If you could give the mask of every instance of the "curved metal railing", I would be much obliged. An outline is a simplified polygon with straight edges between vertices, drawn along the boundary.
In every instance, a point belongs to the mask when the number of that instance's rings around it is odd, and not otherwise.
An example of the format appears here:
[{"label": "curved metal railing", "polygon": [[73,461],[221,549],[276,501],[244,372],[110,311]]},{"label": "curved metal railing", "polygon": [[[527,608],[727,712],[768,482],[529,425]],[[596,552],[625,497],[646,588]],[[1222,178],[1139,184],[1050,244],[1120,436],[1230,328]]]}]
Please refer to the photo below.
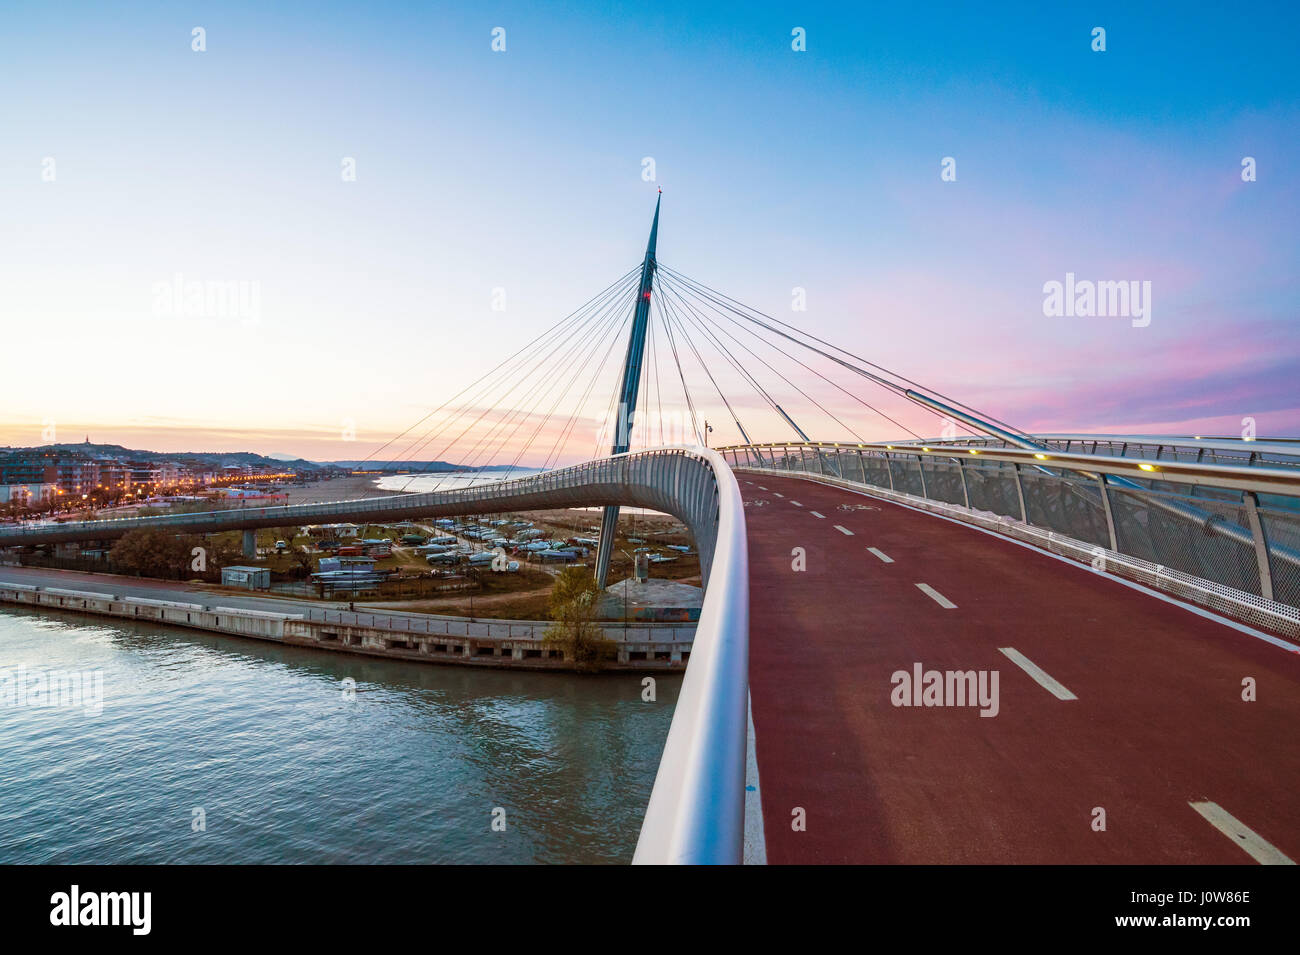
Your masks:
[{"label": "curved metal railing", "polygon": [[924,461],[949,460],[978,468],[988,462],[1008,463],[1025,468],[1088,471],[1143,481],[1250,491],[1291,496],[1300,495],[1300,474],[1294,468],[1222,463],[1176,459],[1149,459],[1132,456],[1097,454],[1084,451],[1051,451],[1044,453],[998,445],[902,441],[891,443],[821,442],[783,442],[722,447],[717,449],[733,467],[760,463],[777,455],[784,462],[790,462],[797,455],[815,459],[842,454],[863,454],[884,461]]},{"label": "curved metal railing", "polygon": [[[1198,463],[1291,468],[1300,468],[1300,440],[1294,439],[1118,434],[1044,433],[1029,436],[1035,441],[1057,451],[1159,460],[1173,460]],[[942,439],[909,439],[894,444],[960,447],[1007,447],[1001,439],[982,435],[973,435]]]},{"label": "curved metal railing", "polygon": [[935,442],[797,442],[732,446],[718,449],[733,466],[818,474],[837,481],[865,485],[977,513],[992,514],[1082,542],[1097,550],[1147,563],[1158,573],[1168,569],[1264,602],[1269,626],[1277,626],[1280,612],[1289,631],[1300,604],[1300,468],[1258,461],[1226,463],[1192,457],[1152,458],[1057,450],[1050,446],[1038,451],[981,443]]},{"label": "curved metal railing", "polygon": [[743,501],[735,478],[718,453],[698,448],[694,451],[707,461],[714,477],[716,537],[712,571],[693,646],[634,857],[634,863],[739,864],[743,853],[748,691],[748,560]]}]

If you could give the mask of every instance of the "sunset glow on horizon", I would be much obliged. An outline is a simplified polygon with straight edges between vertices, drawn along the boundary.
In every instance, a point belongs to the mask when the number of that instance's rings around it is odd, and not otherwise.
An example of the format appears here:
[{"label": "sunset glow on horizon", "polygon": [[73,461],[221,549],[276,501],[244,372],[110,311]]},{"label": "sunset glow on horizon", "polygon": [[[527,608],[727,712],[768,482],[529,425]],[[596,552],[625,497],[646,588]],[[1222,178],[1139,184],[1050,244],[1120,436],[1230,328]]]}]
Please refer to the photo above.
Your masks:
[{"label": "sunset glow on horizon", "polygon": [[[406,26],[398,32],[351,5],[274,10],[238,3],[135,19],[85,4],[73,10],[26,7],[10,14],[0,45],[6,84],[6,147],[0,155],[0,270],[7,301],[0,447],[90,441],[158,451],[250,451],[328,461],[399,455],[476,463],[463,444],[389,442],[640,262],[655,198],[663,188],[659,260],[754,308],[1028,431],[1239,435],[1248,419],[1261,437],[1300,435],[1300,331],[1297,322],[1300,94],[1292,45],[1298,13],[1283,5],[1261,11],[1277,28],[1106,8],[1107,50],[1090,49],[1092,21],[1026,4],[1014,11],[802,13],[807,50],[791,52],[792,9],[771,5],[709,10],[664,3],[629,31],[630,7],[577,5],[547,12],[512,3],[483,17],[390,3]],[[583,406],[572,396],[513,395],[484,412],[484,423],[517,413],[491,463],[541,464],[558,440],[557,464],[601,454],[621,343]],[[809,400],[771,375],[772,394],[819,440],[850,437],[829,415],[871,440],[907,437],[860,398],[921,435],[938,435],[937,418],[816,361],[812,364],[856,397],[814,378]],[[741,442],[732,411],[759,442],[794,437],[741,377],[719,379],[734,407],[726,409],[691,356],[684,371],[716,445]],[[1045,314],[1046,284],[1079,281],[1150,283],[1149,317]],[[658,397],[678,431],[687,409],[664,351]],[[655,444],[665,422],[649,396],[633,445]],[[491,30],[503,23],[509,47],[493,51]],[[202,22],[207,48],[191,49],[191,28]]]}]

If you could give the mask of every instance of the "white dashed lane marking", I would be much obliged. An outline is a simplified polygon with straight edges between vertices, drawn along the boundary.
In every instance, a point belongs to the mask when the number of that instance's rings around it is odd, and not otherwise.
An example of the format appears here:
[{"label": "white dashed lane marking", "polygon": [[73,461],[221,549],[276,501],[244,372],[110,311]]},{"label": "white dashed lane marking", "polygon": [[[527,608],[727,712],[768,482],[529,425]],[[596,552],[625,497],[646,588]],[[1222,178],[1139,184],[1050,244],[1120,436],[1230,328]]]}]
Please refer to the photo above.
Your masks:
[{"label": "white dashed lane marking", "polygon": [[824,515],[814,510],[809,512],[812,515],[820,519],[824,519]]},{"label": "white dashed lane marking", "polygon": [[916,583],[915,586],[938,603],[943,609],[956,609],[956,605],[945,597],[940,593],[929,585],[924,583]]},{"label": "white dashed lane marking", "polygon": [[833,526],[839,531],[847,536],[854,536],[853,532],[841,525],[837,524]]},{"label": "white dashed lane marking", "polygon": [[798,507],[803,507],[803,505],[799,502],[791,499],[790,503]]},{"label": "white dashed lane marking", "polygon": [[893,559],[880,550],[874,547],[869,547],[868,551],[885,563],[894,563]]},{"label": "white dashed lane marking", "polygon": [[1038,683],[1062,701],[1077,700],[1075,695],[1043,670],[1014,648],[999,648],[999,652],[1006,656],[1029,675]]},{"label": "white dashed lane marking", "polygon": [[1260,864],[1271,865],[1295,865],[1296,863],[1258,834],[1230,814],[1216,803],[1208,801],[1188,803],[1191,807]]}]

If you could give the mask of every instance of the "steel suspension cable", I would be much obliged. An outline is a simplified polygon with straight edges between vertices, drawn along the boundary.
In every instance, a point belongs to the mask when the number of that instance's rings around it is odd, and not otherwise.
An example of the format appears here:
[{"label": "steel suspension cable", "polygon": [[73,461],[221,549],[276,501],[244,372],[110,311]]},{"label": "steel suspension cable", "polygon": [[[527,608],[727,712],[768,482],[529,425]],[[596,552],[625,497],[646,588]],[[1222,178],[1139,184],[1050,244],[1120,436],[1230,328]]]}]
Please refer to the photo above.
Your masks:
[{"label": "steel suspension cable", "polygon": [[[622,323],[620,313],[628,306],[626,301],[616,301],[610,309],[599,333],[594,337],[591,348],[581,354],[581,362],[565,386],[556,396],[554,401],[544,417],[540,420],[525,444],[516,455],[509,473],[513,471],[533,444],[543,428],[554,416],[561,401],[569,395],[574,383],[578,381],[585,375],[593,357],[599,352],[600,346],[608,336],[611,348],[617,340],[617,333]],[[575,407],[575,411],[585,403],[585,395],[589,394],[606,359],[602,358],[596,365],[597,373],[587,377],[587,388],[582,404]]]},{"label": "steel suspension cable", "polygon": [[693,401],[686,383],[678,349],[671,328],[664,316],[663,306],[659,301],[659,297],[655,297],[652,303],[653,306],[659,308],[661,318],[664,322],[664,328],[679,376],[690,415],[696,443],[701,443],[698,422]]},{"label": "steel suspension cable", "polygon": [[637,266],[597,294],[586,303],[556,322],[536,338],[526,344],[474,381],[467,385],[440,405],[366,456],[359,464],[374,460],[377,455],[415,429],[465,393],[535,346],[544,339],[578,315],[593,302],[600,300],[613,289],[620,287],[630,278],[638,274],[641,266]]},{"label": "steel suspension cable", "polygon": [[[942,399],[955,407],[982,418],[1022,437],[1033,438],[1028,434],[993,416],[871,361],[817,337],[790,324],[737,301],[679,272],[661,264],[660,267],[679,280],[691,284],[703,293],[710,293],[731,304],[728,308],[750,321],[760,325],[765,324],[740,310],[746,310],[793,331],[894,378],[906,384]],[[773,331],[810,350],[815,351],[862,376],[866,377],[904,397],[906,389],[896,383],[887,381],[865,370],[852,365],[781,332],[777,329],[766,326]],[[963,422],[954,422],[969,431]]]},{"label": "steel suspension cable", "polygon": [[[553,456],[557,464],[560,448],[566,447],[580,413],[585,411],[586,405],[597,381],[604,377],[604,371],[618,341],[618,334],[611,337],[610,343],[597,368],[597,372],[589,381],[580,403],[570,416],[565,429],[557,439],[547,457],[544,467],[550,467]],[[596,449],[593,453],[593,457],[599,456],[600,441],[604,431],[603,421],[601,429],[597,434]],[[611,414],[612,410],[613,398],[611,398]]]},{"label": "steel suspension cable", "polygon": [[[565,337],[554,344],[549,352],[539,359],[533,369],[524,378],[516,380],[494,403],[502,403],[522,385],[540,370],[547,367],[552,356],[576,334],[585,330],[592,320],[590,315],[580,326]],[[492,404],[485,408],[449,442],[445,445],[435,454],[435,458],[440,456],[457,443],[469,430],[475,426],[490,412],[495,409]]]},{"label": "steel suspension cable", "polygon": [[[581,366],[556,397],[550,409],[538,424],[528,442],[516,457],[515,464],[531,445],[533,439],[550,418],[558,404],[568,392],[576,375],[582,371],[611,328],[618,324],[618,312],[623,303],[616,297],[599,315],[595,316],[596,330],[590,337],[590,344],[583,342],[581,347],[575,347],[558,372],[547,370],[551,381],[537,397],[534,406],[540,405],[553,393],[558,386],[565,383],[564,374],[576,365]],[[462,467],[473,467],[480,456],[480,449],[489,442],[496,433],[506,427],[511,420],[515,421],[514,427],[490,449],[484,448],[488,461],[505,447],[533,413],[533,407],[526,408],[517,405],[482,436],[461,463]]]},{"label": "steel suspension cable", "polygon": [[[919,435],[889,415],[820,372],[760,336],[746,325],[740,324],[710,303],[696,296],[691,296],[703,304],[776,351],[810,373],[816,376],[896,427],[919,439]],[[706,314],[702,312],[697,314],[701,320],[724,334],[770,370],[849,432],[860,442],[865,439],[804,391],[790,379]],[[691,294],[689,289],[683,290],[678,286],[672,285],[674,294]],[[731,355],[720,341],[717,346],[726,354]]]},{"label": "steel suspension cable", "polygon": [[[402,457],[411,459],[449,429],[455,422],[464,418],[484,401],[499,384],[498,380],[489,380],[464,404],[458,407],[450,417],[427,430],[420,439],[412,442]],[[537,346],[549,341],[564,341],[589,323],[592,310],[608,298],[610,290],[606,289],[598,298],[591,300],[581,309],[569,316],[574,320],[563,327],[556,326],[532,342],[531,346]],[[535,356],[531,355],[522,359],[502,373],[506,381],[516,379],[519,373]],[[425,461],[406,484],[427,472],[435,461]],[[545,366],[538,361],[521,379],[527,380]],[[614,294],[634,280],[629,275]],[[493,404],[501,399],[494,399]]]},{"label": "steel suspension cable", "polygon": [[745,430],[728,399],[717,382],[712,372],[702,358],[693,341],[687,333],[680,318],[675,315],[675,311],[664,293],[663,287],[660,283],[655,286],[660,291],[662,299],[661,304],[664,309],[665,314],[673,313],[673,317],[682,336],[687,342],[713,386],[719,397],[723,402],[737,427],[743,440],[746,434]]}]

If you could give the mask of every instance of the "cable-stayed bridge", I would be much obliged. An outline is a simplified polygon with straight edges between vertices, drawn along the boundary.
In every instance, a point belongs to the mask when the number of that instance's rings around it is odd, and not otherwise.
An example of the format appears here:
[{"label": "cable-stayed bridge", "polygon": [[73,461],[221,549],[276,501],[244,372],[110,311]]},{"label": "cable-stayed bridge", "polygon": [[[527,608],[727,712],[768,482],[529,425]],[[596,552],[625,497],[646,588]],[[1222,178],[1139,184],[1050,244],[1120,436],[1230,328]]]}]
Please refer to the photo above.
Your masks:
[{"label": "cable-stayed bridge", "polygon": [[[706,603],[636,856],[641,861],[989,862],[1240,862],[1300,859],[1300,810],[1286,785],[1300,780],[1300,756],[1286,740],[1300,706],[1300,452],[1295,442],[1187,436],[1033,435],[751,307],[657,261],[658,205],[642,263],[370,455],[376,468],[451,455],[462,468],[501,468],[466,486],[431,490],[368,500],[0,528],[0,547],[115,538],[142,526],[195,534],[344,520],[374,521],[571,507],[605,508],[595,574],[605,582],[619,507],[643,507],[675,515],[689,527],[699,548]],[[580,463],[564,466],[593,417],[601,423]],[[717,428],[737,439],[713,451],[704,446]]]}]

